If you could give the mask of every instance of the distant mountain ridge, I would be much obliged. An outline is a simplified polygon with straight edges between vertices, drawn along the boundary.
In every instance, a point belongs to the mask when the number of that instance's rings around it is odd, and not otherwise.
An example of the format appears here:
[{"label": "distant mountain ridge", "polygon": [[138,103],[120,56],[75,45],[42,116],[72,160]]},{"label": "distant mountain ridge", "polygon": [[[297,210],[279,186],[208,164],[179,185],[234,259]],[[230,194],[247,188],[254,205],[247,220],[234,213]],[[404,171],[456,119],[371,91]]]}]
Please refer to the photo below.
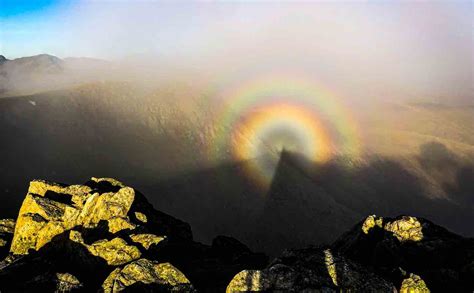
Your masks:
[{"label": "distant mountain ridge", "polygon": [[33,55],[35,56],[22,57],[14,59],[8,59],[4,56],[0,54],[0,96],[20,94],[26,94],[55,89],[62,88],[89,80],[86,76],[83,71],[87,70],[87,74],[94,75],[94,71],[98,71],[105,70],[108,64],[107,62],[99,59],[87,58],[62,58],[47,54]]}]

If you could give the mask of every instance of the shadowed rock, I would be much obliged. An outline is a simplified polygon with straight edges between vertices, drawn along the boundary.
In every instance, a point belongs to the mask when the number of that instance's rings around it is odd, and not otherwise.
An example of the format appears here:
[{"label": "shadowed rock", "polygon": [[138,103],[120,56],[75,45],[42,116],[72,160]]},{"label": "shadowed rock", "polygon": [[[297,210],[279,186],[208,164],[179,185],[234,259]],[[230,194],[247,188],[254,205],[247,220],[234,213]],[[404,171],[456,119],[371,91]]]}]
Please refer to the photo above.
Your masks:
[{"label": "shadowed rock", "polygon": [[118,268],[111,273],[104,282],[102,288],[105,293],[118,292],[128,289],[146,289],[146,291],[155,292],[193,292],[194,290],[190,282],[185,276],[185,275],[169,263],[159,263],[147,260],[148,259],[140,259],[129,264],[122,268]]},{"label": "shadowed rock", "polygon": [[394,292],[394,285],[364,267],[337,254],[334,254],[330,249],[326,249],[322,247],[312,247],[304,249],[284,251],[283,255],[274,260],[265,270],[245,270],[236,275],[229,284],[226,292],[270,291],[287,292],[382,292]]},{"label": "shadowed rock", "polygon": [[[217,237],[211,246],[194,242],[189,225],[164,213],[155,210],[142,194],[112,178],[93,178],[84,185],[66,185],[38,180],[32,181],[16,221],[3,219],[0,223],[0,238],[11,252],[0,264],[0,291],[27,291],[67,292],[78,291],[88,292],[102,290],[106,292],[133,291],[191,292],[197,288],[210,291],[223,290],[232,276],[245,267],[262,268],[268,261],[264,255],[252,253],[247,247],[233,238],[222,236]],[[196,285],[191,284],[188,274]]]},{"label": "shadowed rock", "polygon": [[0,220],[0,259],[5,257],[7,254],[9,250],[13,236],[14,229],[15,225],[15,221],[12,219],[2,219],[4,220]]},{"label": "shadowed rock", "polygon": [[[474,239],[461,237],[425,219],[406,216],[400,216],[396,218],[384,218],[373,216],[369,216],[335,241],[331,248],[347,257],[371,268],[385,278],[396,284],[398,288],[402,282],[408,284],[419,282],[414,279],[421,278],[429,289],[437,291],[454,291],[458,292],[471,291],[474,287],[473,279],[474,275],[473,265],[474,261]],[[412,278],[409,274],[415,274],[418,276]]]}]

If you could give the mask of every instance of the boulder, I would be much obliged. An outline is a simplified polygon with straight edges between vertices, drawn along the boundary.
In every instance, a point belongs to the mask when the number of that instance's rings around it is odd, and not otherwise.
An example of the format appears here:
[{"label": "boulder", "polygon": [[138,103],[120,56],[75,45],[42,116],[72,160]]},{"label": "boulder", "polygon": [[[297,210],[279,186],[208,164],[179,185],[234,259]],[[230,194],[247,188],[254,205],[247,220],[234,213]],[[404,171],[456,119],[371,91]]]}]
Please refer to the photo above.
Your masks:
[{"label": "boulder", "polygon": [[410,274],[410,276],[402,281],[402,284],[400,289],[400,293],[429,293],[430,291],[427,287],[425,283],[419,276],[412,274]]},{"label": "boulder", "polygon": [[164,235],[181,239],[193,239],[189,225],[153,209],[143,196],[131,188],[116,180],[107,178],[93,178],[85,185],[74,185],[68,186],[60,184],[37,180],[31,182],[27,195],[20,209],[10,252],[17,255],[27,254],[30,249],[37,250],[50,241],[56,236],[75,227],[96,228],[102,222],[107,224],[108,232],[115,234],[122,231],[138,230],[149,234]]},{"label": "boulder", "polygon": [[142,258],[126,265],[122,268],[115,269],[107,278],[103,283],[102,288],[105,293],[118,292],[132,289],[143,292],[192,292],[195,290],[185,275],[169,263],[159,263]]},{"label": "boulder", "polygon": [[13,236],[15,224],[15,220],[11,219],[3,219],[1,220],[0,221],[0,259],[1,259],[5,258],[8,253],[11,243]]},{"label": "boulder", "polygon": [[85,243],[80,232],[72,230],[70,234],[69,238],[73,241],[82,245],[86,247],[89,252],[93,255],[101,258],[105,260],[109,266],[116,266],[128,263],[139,258],[140,258],[141,254],[140,250],[136,246],[130,245],[124,240],[118,237],[111,240],[103,239],[95,242],[89,245]]},{"label": "boulder", "polygon": [[263,268],[267,263],[266,255],[253,253],[245,245],[230,237],[218,236],[210,246],[193,241],[190,225],[154,209],[140,192],[114,179],[108,178],[93,178],[83,185],[67,185],[38,180],[32,181],[19,212],[17,221],[9,220],[0,221],[0,243],[4,249],[3,259],[0,263],[0,291],[49,292],[68,292],[75,291],[94,292],[101,290],[112,292],[127,290],[191,292],[195,289],[211,291],[223,291],[232,277],[243,268]]},{"label": "boulder", "polygon": [[310,248],[295,250],[286,250],[283,255],[277,258],[264,270],[245,270],[235,275],[227,287],[226,292],[270,291],[289,292],[364,292],[394,292],[395,288],[393,284],[360,265],[343,257],[333,252],[331,249],[322,247],[308,247]]},{"label": "boulder", "polygon": [[78,291],[83,286],[81,282],[73,275],[68,273],[57,273],[56,275],[57,281],[57,285],[56,292],[69,292]]},{"label": "boulder", "polygon": [[371,215],[336,240],[332,245],[332,249],[352,260],[366,266],[401,288],[403,282],[408,282],[409,274],[414,274],[424,281],[426,287],[432,290],[461,292],[474,290],[474,273],[471,266],[474,261],[474,239],[461,237],[425,219],[411,216],[401,216],[394,218],[384,218]]}]

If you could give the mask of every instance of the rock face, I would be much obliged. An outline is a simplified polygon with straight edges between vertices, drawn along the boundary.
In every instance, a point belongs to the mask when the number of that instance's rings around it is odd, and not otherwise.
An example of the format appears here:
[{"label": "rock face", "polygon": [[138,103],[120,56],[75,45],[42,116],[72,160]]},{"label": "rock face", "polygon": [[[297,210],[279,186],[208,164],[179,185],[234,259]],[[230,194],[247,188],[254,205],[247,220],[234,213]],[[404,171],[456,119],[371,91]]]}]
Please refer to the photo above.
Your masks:
[{"label": "rock face", "polygon": [[87,292],[101,290],[108,292],[116,292],[125,290],[190,292],[196,290],[224,290],[231,277],[244,268],[263,268],[267,262],[265,255],[252,253],[246,246],[232,238],[221,236],[210,246],[194,242],[189,225],[154,209],[141,193],[116,180],[108,178],[93,178],[83,185],[66,185],[37,180],[31,182],[16,221],[3,219],[0,223],[0,242],[4,259],[0,264],[0,291],[56,291],[60,292],[81,291]]},{"label": "rock face", "polygon": [[142,290],[145,289],[151,291],[163,290],[179,292],[193,292],[194,289],[190,282],[185,276],[185,275],[169,263],[158,263],[150,261],[146,259],[140,259],[125,266],[125,267],[115,269],[107,278],[102,286],[102,288],[105,293],[114,292],[119,292],[128,289]]},{"label": "rock face", "polygon": [[290,292],[394,292],[395,288],[393,284],[376,275],[376,274],[358,264],[332,252],[330,248],[316,247],[309,247],[311,248],[296,250],[286,250],[281,257],[276,258],[265,270],[245,270],[236,275],[229,284],[227,288],[227,292],[267,291]]},{"label": "rock face", "polygon": [[10,247],[13,236],[15,225],[15,221],[12,219],[3,219],[5,220],[0,220],[0,258],[4,258],[8,252]]},{"label": "rock face", "polygon": [[[10,252],[16,255],[26,255],[30,249],[37,250],[49,242],[56,236],[75,227],[81,227],[89,229],[99,228],[99,224],[107,227],[108,233],[115,234],[121,231],[137,231],[149,231],[184,239],[192,239],[191,232],[189,225],[154,210],[141,194],[113,179],[94,178],[84,185],[78,185],[64,186],[59,184],[42,181],[31,181],[27,195],[20,209]],[[149,217],[143,217],[146,213]]]},{"label": "rock face", "polygon": [[210,245],[195,242],[188,224],[154,209],[142,194],[118,181],[110,178],[94,178],[82,185],[66,185],[37,180],[31,182],[16,221],[11,219],[0,220],[0,272],[0,292],[108,292],[132,291],[145,292],[246,292],[250,291],[307,292],[414,292],[424,293],[432,291],[451,292],[472,292],[474,288],[474,239],[463,238],[424,219],[408,216],[389,218],[369,216],[340,237],[331,246],[311,246],[307,248],[287,250],[269,264],[266,256],[252,251],[236,239],[225,236],[217,236]]},{"label": "rock face", "polygon": [[407,278],[403,280],[400,290],[400,293],[407,293],[411,292],[418,293],[426,293],[430,292],[425,283],[419,276],[413,274],[409,274],[411,275]]},{"label": "rock face", "polygon": [[[427,292],[427,288],[437,291],[448,292],[471,292],[474,288],[474,239],[465,238],[452,233],[440,227],[425,219],[408,216],[400,216],[396,218],[386,218],[370,216],[358,224],[354,228],[343,235],[332,245],[333,250],[338,252],[350,259],[368,267],[406,292]],[[418,288],[412,291],[406,288]]]},{"label": "rock face", "polygon": [[227,288],[227,292],[265,291],[292,292],[377,292],[427,293],[431,290],[435,292],[471,292],[474,288],[474,239],[463,238],[424,219],[410,216],[400,216],[396,218],[384,218],[371,215],[344,234],[329,247],[310,247],[305,249],[287,250],[263,270],[244,270],[235,275]]}]

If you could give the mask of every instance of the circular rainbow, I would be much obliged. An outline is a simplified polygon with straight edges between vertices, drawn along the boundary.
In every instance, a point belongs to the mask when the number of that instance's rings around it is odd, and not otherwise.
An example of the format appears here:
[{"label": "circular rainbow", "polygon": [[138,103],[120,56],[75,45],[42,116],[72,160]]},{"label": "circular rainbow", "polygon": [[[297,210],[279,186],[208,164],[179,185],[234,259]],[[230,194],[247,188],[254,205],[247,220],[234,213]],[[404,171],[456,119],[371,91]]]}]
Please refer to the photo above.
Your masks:
[{"label": "circular rainbow", "polygon": [[301,76],[293,75],[274,75],[252,80],[237,87],[218,93],[224,104],[215,122],[219,127],[210,150],[212,158],[221,158],[231,154],[232,158],[240,161],[253,159],[253,163],[249,175],[263,183],[269,183],[273,174],[275,164],[265,164],[266,160],[257,160],[269,154],[278,156],[281,151],[286,150],[293,151],[304,155],[309,159],[316,162],[323,162],[329,160],[334,154],[341,154],[353,156],[360,156],[360,142],[357,124],[351,114],[335,95],[317,83]]},{"label": "circular rainbow", "polygon": [[258,181],[262,183],[266,183],[270,181],[272,177],[280,156],[283,151],[288,151],[301,154],[315,162],[324,162],[330,158],[330,148],[331,142],[326,132],[317,117],[305,109],[289,104],[282,103],[255,110],[242,120],[234,129],[232,135],[232,146],[231,150],[234,158],[240,161],[246,160],[250,158],[255,158],[254,164],[249,165],[249,170]]}]

